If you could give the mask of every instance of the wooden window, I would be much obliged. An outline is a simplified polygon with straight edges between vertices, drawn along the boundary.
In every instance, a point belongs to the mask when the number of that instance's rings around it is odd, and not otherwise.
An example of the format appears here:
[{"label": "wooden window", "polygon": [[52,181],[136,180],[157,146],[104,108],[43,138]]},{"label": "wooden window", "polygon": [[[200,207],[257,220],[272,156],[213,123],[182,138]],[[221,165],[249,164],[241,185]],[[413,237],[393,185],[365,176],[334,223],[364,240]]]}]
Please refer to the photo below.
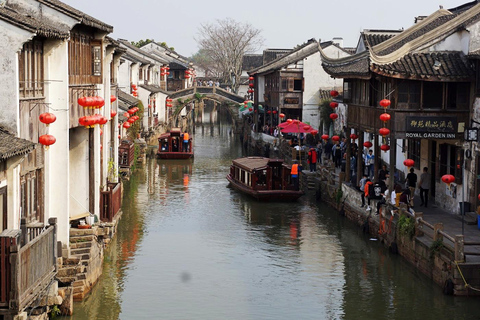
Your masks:
[{"label": "wooden window", "polygon": [[443,91],[444,93],[443,83],[437,82],[423,82],[423,101],[422,105],[423,109],[442,109],[443,99]]},{"label": "wooden window", "polygon": [[398,83],[398,93],[397,98],[398,100],[397,105],[402,108],[415,109],[420,109],[420,103],[421,83],[417,81],[409,81],[405,80]]},{"label": "wooden window", "polygon": [[288,91],[293,91],[294,89],[294,79],[292,78],[288,78]]},{"label": "wooden window", "polygon": [[352,98],[352,82],[348,81],[344,81],[343,86],[343,98],[345,102],[349,102]]},{"label": "wooden window", "polygon": [[24,44],[22,51],[19,54],[19,81],[20,97],[22,98],[37,97],[42,97],[44,94],[44,66],[43,45],[43,41],[37,39]]},{"label": "wooden window", "polygon": [[420,140],[410,139],[412,140],[408,140],[408,158],[414,160],[414,166],[416,169],[420,169],[420,160],[421,144]]},{"label": "wooden window", "polygon": [[303,79],[294,79],[293,90],[296,91],[302,91],[303,89]]},{"label": "wooden window", "polygon": [[449,109],[465,110],[468,109],[468,104],[470,92],[468,83],[447,83],[447,91],[446,108]]},{"label": "wooden window", "polygon": [[69,53],[69,76],[70,84],[81,84],[102,83],[102,63],[103,59],[102,54],[102,42],[99,40],[95,40],[92,35],[82,33],[78,32],[72,32],[68,47]]},{"label": "wooden window", "polygon": [[287,90],[288,88],[288,79],[284,78],[282,79],[281,80],[281,89],[283,90]]},{"label": "wooden window", "polygon": [[21,189],[21,197],[22,213],[22,217],[26,218],[27,222],[41,221],[41,208],[40,203],[42,203],[41,197],[43,196],[41,185],[41,168],[35,171],[31,171],[24,175],[20,177]]},{"label": "wooden window", "polygon": [[139,76],[139,80],[143,80],[143,68],[141,67],[139,67],[139,74],[138,72]]}]

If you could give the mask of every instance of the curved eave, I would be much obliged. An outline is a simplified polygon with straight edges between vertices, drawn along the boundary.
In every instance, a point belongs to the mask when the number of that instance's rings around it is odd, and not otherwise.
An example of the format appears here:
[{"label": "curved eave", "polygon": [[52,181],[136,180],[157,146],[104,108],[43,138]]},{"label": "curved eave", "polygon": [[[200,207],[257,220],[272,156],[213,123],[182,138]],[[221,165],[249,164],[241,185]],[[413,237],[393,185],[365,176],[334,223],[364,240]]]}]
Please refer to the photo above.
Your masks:
[{"label": "curved eave", "polygon": [[323,69],[331,76],[335,78],[354,78],[369,79],[370,77],[369,54],[368,50],[354,55],[340,58],[332,58],[325,54],[320,45],[318,45],[319,51],[321,56],[322,64]]},{"label": "curved eave", "polygon": [[[400,34],[380,44],[369,49],[371,62],[378,65],[392,63],[400,59],[407,54],[420,49],[426,46],[430,46],[443,40],[455,32],[480,19],[480,3],[456,17],[450,11],[442,9],[438,10],[423,21]],[[443,19],[449,20],[439,26],[435,24],[435,19]],[[391,53],[388,49],[404,42],[404,44],[400,46]],[[427,30],[430,23],[434,26],[431,30]],[[385,52],[389,52],[388,54],[382,54]]]}]

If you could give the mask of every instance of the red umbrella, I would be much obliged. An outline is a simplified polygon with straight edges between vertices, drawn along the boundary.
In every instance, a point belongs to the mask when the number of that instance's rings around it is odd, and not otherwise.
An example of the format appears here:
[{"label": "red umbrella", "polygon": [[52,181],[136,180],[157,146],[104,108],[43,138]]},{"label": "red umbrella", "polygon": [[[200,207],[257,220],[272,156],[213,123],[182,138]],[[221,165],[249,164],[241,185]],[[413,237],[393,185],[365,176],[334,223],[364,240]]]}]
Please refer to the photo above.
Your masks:
[{"label": "red umbrella", "polygon": [[297,123],[293,123],[292,121],[292,123],[288,125],[283,127],[281,130],[282,133],[310,133],[313,131],[317,131],[309,125],[302,122]]}]

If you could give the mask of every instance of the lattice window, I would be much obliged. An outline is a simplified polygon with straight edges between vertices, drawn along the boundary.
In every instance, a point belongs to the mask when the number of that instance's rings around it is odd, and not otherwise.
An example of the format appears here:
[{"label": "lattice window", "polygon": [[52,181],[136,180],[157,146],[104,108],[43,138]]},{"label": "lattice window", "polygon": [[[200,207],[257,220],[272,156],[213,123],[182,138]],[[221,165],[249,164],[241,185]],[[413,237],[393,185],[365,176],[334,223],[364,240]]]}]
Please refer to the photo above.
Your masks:
[{"label": "lattice window", "polygon": [[20,98],[41,97],[44,95],[44,70],[43,41],[37,39],[24,44],[22,51],[19,54],[19,80]]}]

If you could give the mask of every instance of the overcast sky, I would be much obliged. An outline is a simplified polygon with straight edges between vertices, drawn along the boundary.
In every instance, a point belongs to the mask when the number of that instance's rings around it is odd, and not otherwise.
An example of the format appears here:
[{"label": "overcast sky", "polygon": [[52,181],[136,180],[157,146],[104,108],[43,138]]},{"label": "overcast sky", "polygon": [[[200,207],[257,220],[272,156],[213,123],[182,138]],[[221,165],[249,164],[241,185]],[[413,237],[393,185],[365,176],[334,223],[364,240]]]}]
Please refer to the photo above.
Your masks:
[{"label": "overcast sky", "polygon": [[251,0],[247,1],[217,0],[101,0],[62,0],[67,4],[113,26],[115,31],[109,35],[115,39],[120,38],[135,41],[148,38],[160,42],[165,42],[179,53],[188,57],[197,52],[198,48],[195,40],[201,23],[211,23],[228,17],[240,22],[247,22],[256,28],[262,30],[264,46],[259,53],[265,48],[292,48],[312,38],[328,41],[335,37],[343,37],[345,47],[355,47],[361,30],[366,29],[383,29],[396,30],[410,27],[414,22],[414,17],[429,15],[438,10],[440,5],[447,9],[462,5],[469,1],[451,0],[317,0]]}]

